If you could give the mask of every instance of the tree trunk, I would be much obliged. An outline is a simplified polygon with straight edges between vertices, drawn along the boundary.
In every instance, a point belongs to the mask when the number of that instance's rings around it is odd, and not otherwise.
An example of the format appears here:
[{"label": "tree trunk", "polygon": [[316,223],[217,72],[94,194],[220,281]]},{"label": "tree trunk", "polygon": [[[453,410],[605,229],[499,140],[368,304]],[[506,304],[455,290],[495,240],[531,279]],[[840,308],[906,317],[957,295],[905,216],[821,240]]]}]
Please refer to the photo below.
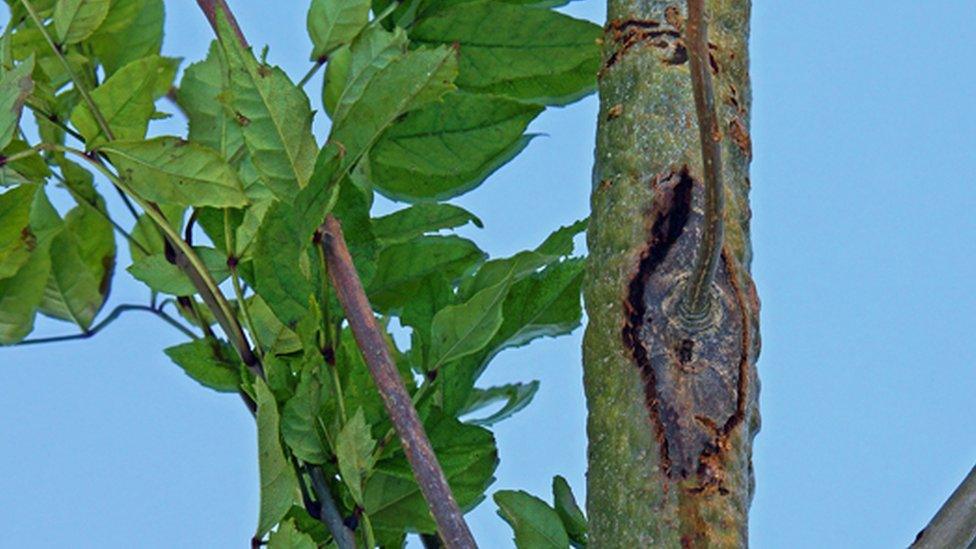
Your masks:
[{"label": "tree trunk", "polygon": [[748,49],[750,2],[746,0],[710,0],[706,2],[711,75],[718,121],[725,203],[725,230],[721,259],[711,288],[713,304],[704,325],[690,326],[675,314],[676,295],[695,264],[695,253],[704,228],[702,152],[684,35],[686,2],[655,0],[610,0],[599,86],[601,101],[588,237],[589,259],[585,296],[589,321],[584,342],[584,377],[588,406],[589,461],[587,499],[591,545],[595,547],[739,547],[748,545],[748,510],[753,489],[750,444],[759,427],[757,360],[759,304],[749,272],[751,260],[748,199],[750,159]]}]

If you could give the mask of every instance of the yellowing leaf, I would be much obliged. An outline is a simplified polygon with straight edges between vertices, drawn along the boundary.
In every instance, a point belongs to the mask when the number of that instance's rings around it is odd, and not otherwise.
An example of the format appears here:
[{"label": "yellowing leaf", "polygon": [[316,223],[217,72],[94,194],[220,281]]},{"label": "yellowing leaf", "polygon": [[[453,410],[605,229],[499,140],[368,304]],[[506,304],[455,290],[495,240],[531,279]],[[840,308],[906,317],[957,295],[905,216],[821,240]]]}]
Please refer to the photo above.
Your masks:
[{"label": "yellowing leaf", "polygon": [[230,99],[236,120],[240,126],[254,166],[272,193],[281,200],[290,203],[301,188],[305,187],[311,176],[318,148],[311,131],[312,114],[308,99],[302,90],[293,84],[281,68],[268,66],[258,62],[250,50],[242,47],[220,11],[218,17],[219,38],[230,68]]},{"label": "yellowing leaf", "polygon": [[248,201],[236,172],[213,149],[174,137],[159,137],[144,141],[115,141],[101,148],[119,169],[119,173],[140,196],[153,201],[191,206],[236,207],[246,205]]},{"label": "yellowing leaf", "polygon": [[72,44],[80,42],[92,34],[101,24],[109,13],[110,0],[58,0],[55,6],[53,15],[54,25],[59,41],[63,44]]},{"label": "yellowing leaf", "polygon": [[[173,79],[176,68],[174,61],[155,55],[151,55],[129,63],[120,69],[90,93],[95,103],[112,132],[115,139],[127,140],[144,138],[149,122],[155,111],[154,100],[165,93]],[[85,102],[80,102],[74,109],[71,116],[71,122],[86,139],[86,146],[90,149],[108,140]]]}]

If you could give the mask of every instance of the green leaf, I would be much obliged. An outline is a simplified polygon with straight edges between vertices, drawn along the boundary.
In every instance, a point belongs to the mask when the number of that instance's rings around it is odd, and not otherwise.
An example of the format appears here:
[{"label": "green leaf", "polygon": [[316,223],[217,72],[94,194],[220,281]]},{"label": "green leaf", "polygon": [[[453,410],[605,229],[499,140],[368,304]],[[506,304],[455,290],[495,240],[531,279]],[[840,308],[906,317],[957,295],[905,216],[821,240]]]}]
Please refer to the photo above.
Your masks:
[{"label": "green leaf", "polygon": [[173,137],[159,137],[144,141],[115,141],[101,148],[118,168],[120,176],[125,179],[137,194],[149,200],[186,206],[236,207],[246,205],[248,201],[235,171],[214,150],[202,145]]},{"label": "green leaf", "polygon": [[244,144],[241,128],[233,116],[224,93],[229,87],[229,74],[224,54],[217,42],[212,41],[206,59],[188,66],[184,71],[179,90],[179,103],[188,114],[188,138],[218,151],[223,158],[228,159],[235,155]]},{"label": "green leaf", "polygon": [[583,259],[572,259],[551,265],[541,272],[533,274],[513,284],[504,305],[504,321],[493,342],[496,349],[520,346],[538,337],[547,336],[552,337],[570,332],[579,325],[582,313],[580,296],[584,264]]},{"label": "green leaf", "polygon": [[450,204],[432,203],[420,203],[373,220],[372,227],[377,240],[383,245],[387,245],[405,242],[414,238],[428,233],[462,226],[469,222],[480,228],[484,227],[481,220],[473,214],[462,208]]},{"label": "green leaf", "polygon": [[243,366],[233,348],[225,342],[206,339],[198,339],[190,342],[170,347],[164,351],[171,360],[184,370],[188,376],[202,385],[220,392],[235,393],[239,391],[241,386],[241,370]]},{"label": "green leaf", "polygon": [[[497,451],[492,433],[484,428],[462,423],[433,409],[430,416],[425,422],[425,427],[439,461],[459,506],[466,511],[474,508],[484,497],[484,491],[494,479],[493,474],[498,462]],[[391,457],[379,461],[374,468],[374,472],[367,482],[364,496],[366,510],[376,529],[401,529],[432,533],[436,528],[405,456],[399,451]]]},{"label": "green leaf", "polygon": [[585,547],[587,543],[587,520],[577,503],[571,488],[565,478],[558,475],[553,478],[552,486],[555,509],[572,543],[578,547]]},{"label": "green leaf", "polygon": [[305,533],[299,531],[293,520],[288,520],[281,523],[278,528],[269,538],[267,545],[268,549],[317,549],[318,546],[312,537]]},{"label": "green leaf", "polygon": [[294,394],[286,403],[282,410],[281,425],[282,436],[294,455],[303,461],[315,464],[323,464],[330,458],[331,453],[320,432],[320,414],[324,405],[323,398],[322,384],[318,377],[318,366],[304,368]]},{"label": "green leaf", "polygon": [[258,63],[251,51],[241,46],[222,11],[218,11],[218,35],[230,68],[231,105],[255,167],[270,191],[281,200],[290,203],[301,188],[306,186],[311,176],[318,148],[311,131],[312,113],[308,99],[302,90],[293,84],[282,69]]},{"label": "green leaf", "polygon": [[599,40],[603,30],[597,25],[553,11],[491,1],[468,2],[437,11],[417,22],[410,34],[412,42],[435,44],[458,44],[460,51],[458,86],[463,89],[506,96],[543,104],[567,104],[595,90],[600,60]]},{"label": "green leaf", "polygon": [[58,0],[54,8],[53,19],[58,39],[61,44],[72,44],[82,41],[93,33],[101,24],[108,14],[111,0]]},{"label": "green leaf", "polygon": [[[169,262],[164,254],[154,254],[136,260],[127,270],[133,276],[147,285],[154,291],[179,296],[189,296],[196,294],[196,288],[190,280],[179,267]],[[226,263],[226,257],[215,248],[195,247],[195,251],[217,283],[223,282],[229,275],[229,270]]]},{"label": "green leaf", "polygon": [[[129,245],[130,256],[135,263],[148,255],[162,254],[165,252],[164,240],[161,232],[155,223],[147,214],[143,213],[138,218],[131,232],[132,240],[139,245]],[[172,228],[177,232],[181,231],[184,211],[183,207],[163,204],[159,207]]]},{"label": "green leaf", "polygon": [[90,206],[77,206],[66,215],[63,228],[51,242],[51,271],[41,308],[42,312],[53,317],[74,322],[84,331],[89,329],[95,317],[103,306],[108,296],[115,267],[116,251],[113,229],[104,216]]},{"label": "green leaf", "polygon": [[501,401],[505,402],[504,406],[491,415],[478,419],[470,419],[465,421],[476,425],[489,426],[508,418],[525,408],[532,400],[539,387],[539,381],[533,381],[527,384],[519,383],[496,386],[485,389],[475,389],[471,394],[465,407],[457,415],[468,415]]},{"label": "green leaf", "polygon": [[522,345],[535,338],[543,336],[555,336],[570,332],[578,326],[581,318],[580,289],[583,273],[583,260],[575,259],[553,264],[540,272],[532,274],[512,284],[502,308],[503,322],[492,339],[480,353],[465,358],[444,368],[440,375],[444,397],[445,410],[453,411],[464,407],[469,398],[475,382],[495,355],[506,348]]},{"label": "green leaf", "polygon": [[370,0],[312,0],[307,17],[307,28],[313,44],[311,60],[315,61],[329,54],[338,47],[352,40],[367,23],[370,9]]},{"label": "green leaf", "polygon": [[349,46],[339,49],[328,64],[325,77],[323,93],[326,109],[334,121],[347,115],[348,108],[361,97],[364,89],[377,73],[406,52],[408,42],[406,34],[401,28],[389,33],[378,26],[370,26],[357,36]]},{"label": "green leaf", "polygon": [[275,201],[268,210],[258,231],[254,261],[254,287],[283,325],[293,329],[298,321],[306,314],[314,289],[309,276],[310,266],[306,251],[309,245],[300,238],[301,230],[293,210],[288,204]]},{"label": "green leaf", "polygon": [[502,490],[495,493],[493,497],[499,508],[498,513],[514,530],[516,548],[521,549],[567,549],[569,545],[569,539],[558,514],[545,502],[523,491]]},{"label": "green leaf", "polygon": [[403,114],[422,107],[435,101],[454,88],[453,81],[457,73],[457,63],[455,51],[447,47],[414,50],[395,58],[374,74],[363,86],[361,94],[344,110],[342,103],[338,107],[329,139],[330,148],[341,158],[339,171],[342,175],[363,156],[387,128]]},{"label": "green leaf", "polygon": [[[51,241],[61,228],[61,220],[46,196],[42,187],[28,185],[23,187],[33,195],[30,209],[28,226],[22,229],[29,237],[30,244],[28,258],[13,275],[0,280],[0,345],[12,344],[22,340],[32,330],[36,311],[42,300],[45,286],[50,270],[50,258],[49,249]],[[1,198],[18,189],[14,189],[0,196]]]},{"label": "green leaf", "polygon": [[521,135],[533,118],[543,111],[543,107],[487,95],[462,93],[452,93],[442,100],[410,113],[390,127],[373,147],[370,154],[371,179],[381,193],[400,200],[446,199],[463,193],[479,185],[494,171],[521,151],[529,140]]},{"label": "green leaf", "polygon": [[164,0],[113,0],[109,13],[102,25],[89,41],[95,54],[101,62],[106,72],[110,76],[127,64],[144,57],[160,53],[163,39],[164,15]]},{"label": "green leaf", "polygon": [[263,380],[257,379],[254,384],[257,407],[257,419],[260,485],[260,508],[259,519],[255,537],[260,538],[282,519],[290,509],[298,491],[298,483],[294,471],[285,456],[279,436],[279,414],[274,396]]},{"label": "green leaf", "polygon": [[50,268],[50,258],[45,245],[30,255],[27,261],[13,276],[0,280],[0,344],[7,345],[19,342],[32,330],[36,311],[43,297],[45,285]]},{"label": "green leaf", "polygon": [[31,76],[34,66],[34,57],[32,56],[25,61],[19,64],[12,69],[4,72],[0,81],[0,150],[6,148],[16,134],[24,104],[35,88]]},{"label": "green leaf", "polygon": [[539,269],[573,253],[575,236],[586,229],[586,220],[576,221],[571,225],[562,227],[551,234],[535,250],[520,252],[508,258],[495,259],[487,262],[481,266],[475,276],[464,280],[460,289],[462,295],[469,296],[483,288],[493,285],[511,274],[517,280]]},{"label": "green leaf", "polygon": [[[104,117],[116,139],[131,140],[142,139],[145,135],[149,121],[155,112],[154,100],[166,93],[175,74],[176,66],[175,61],[155,55],[150,55],[126,64],[91,93],[94,102]],[[71,122],[85,138],[87,147],[91,149],[107,141],[94,117],[85,103],[81,102],[74,109],[71,116]]]},{"label": "green leaf", "polygon": [[30,227],[30,213],[37,187],[33,185],[24,185],[14,188],[0,195],[0,280],[12,276],[27,262],[32,250],[36,247],[37,240]]},{"label": "green leaf", "polygon": [[259,294],[249,298],[249,311],[253,321],[257,339],[266,351],[281,353],[291,353],[301,350],[302,346],[301,342],[293,331],[281,323]]},{"label": "green leaf", "polygon": [[438,274],[452,281],[483,260],[486,255],[470,240],[454,236],[424,236],[407,242],[389,246],[381,251],[378,257],[376,272],[367,290],[371,302],[377,310],[388,313],[394,312],[410,301],[410,296],[422,285],[425,279],[433,274]]},{"label": "green leaf", "polygon": [[511,284],[510,278],[480,291],[463,303],[445,307],[434,316],[431,328],[431,348],[427,370],[434,371],[444,364],[479,351],[487,345],[502,324],[502,306]]},{"label": "green leaf", "polygon": [[353,499],[358,504],[363,505],[363,483],[369,475],[373,466],[372,453],[377,442],[371,436],[370,427],[366,421],[361,407],[339,432],[336,443],[336,453],[340,475],[348,488]]}]

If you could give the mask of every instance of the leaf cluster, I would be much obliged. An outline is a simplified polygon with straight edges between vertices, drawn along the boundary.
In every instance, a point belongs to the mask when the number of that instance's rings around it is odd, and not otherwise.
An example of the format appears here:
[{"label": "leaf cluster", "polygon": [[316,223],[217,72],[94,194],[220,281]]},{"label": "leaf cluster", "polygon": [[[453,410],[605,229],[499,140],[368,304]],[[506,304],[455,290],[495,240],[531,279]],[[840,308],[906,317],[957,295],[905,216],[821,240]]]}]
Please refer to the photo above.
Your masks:
[{"label": "leaf cluster", "polygon": [[[552,10],[554,2],[519,0],[312,0],[307,14],[313,68],[326,67],[319,103],[331,126],[324,141],[312,134],[313,106],[301,83],[259,57],[235,34],[229,14],[217,11],[217,36],[202,59],[187,65],[163,55],[163,0],[6,0],[12,16],[0,40],[0,274],[0,344],[19,344],[31,333],[37,313],[77,325],[81,337],[98,331],[118,263],[149,289],[149,310],[187,333],[189,340],[164,352],[195,381],[213,390],[241,394],[256,412],[262,501],[255,536],[273,547],[320,547],[336,541],[322,511],[331,505],[363,546],[401,547],[408,533],[436,534],[435,526],[329,281],[315,231],[329,212],[340,220],[369,300],[387,331],[389,345],[459,504],[468,511],[485,498],[499,459],[490,426],[524,409],[538,389],[537,380],[480,388],[476,382],[498,353],[540,337],[566,334],[579,325],[582,264],[572,244],[586,222],[561,227],[535,249],[493,259],[455,229],[482,223],[474,214],[445,201],[471,191],[528,145],[527,125],[548,106],[567,104],[594,90],[600,28]],[[499,492],[495,497],[520,546],[585,544],[585,522],[562,480],[553,510],[521,493]],[[168,109],[187,117],[185,135],[154,135],[153,121],[170,116]],[[403,204],[391,214],[373,215],[374,192]],[[128,211],[109,211],[103,188],[119,194]],[[74,205],[63,215],[51,205],[55,193],[64,193]],[[130,260],[119,258],[119,247],[128,248]]]}]

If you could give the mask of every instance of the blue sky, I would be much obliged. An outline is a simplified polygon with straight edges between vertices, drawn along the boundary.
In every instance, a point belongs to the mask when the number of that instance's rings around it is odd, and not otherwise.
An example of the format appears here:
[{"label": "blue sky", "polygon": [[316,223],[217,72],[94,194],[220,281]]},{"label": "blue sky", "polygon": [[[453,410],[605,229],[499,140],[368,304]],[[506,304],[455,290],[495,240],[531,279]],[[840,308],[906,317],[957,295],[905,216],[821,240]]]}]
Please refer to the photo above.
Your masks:
[{"label": "blue sky", "polygon": [[[762,428],[755,445],[757,484],[751,523],[753,547],[905,547],[976,461],[976,424],[973,420],[976,308],[976,183],[972,168],[976,141],[976,4],[966,0],[860,2],[779,0],[754,4],[752,48],[754,96],[753,129],[754,272],[762,299]],[[181,337],[158,320],[135,313],[89,341],[0,351],[0,547],[241,547],[255,528],[257,508],[256,440],[253,422],[235,397],[208,392],[184,376],[160,351]],[[595,96],[568,107],[547,111],[531,128],[546,135],[459,203],[482,217],[486,229],[469,233],[492,254],[504,255],[536,244],[553,228],[587,214],[596,108]],[[546,497],[552,475],[562,473],[582,496],[585,470],[584,410],[578,333],[501,354],[487,373],[483,383],[542,380],[535,403],[496,430],[502,459],[493,488],[521,488]],[[309,43],[304,30],[304,2],[232,2],[252,44],[271,46],[269,58],[297,79],[306,71]],[[168,1],[166,54],[198,60],[211,33],[191,0]],[[510,532],[487,501],[469,516],[482,547],[510,547]],[[603,23],[605,2],[585,0],[569,5],[567,12]],[[143,301],[143,289],[123,275],[117,278],[113,301]],[[65,333],[67,325],[41,320],[38,334]],[[156,127],[161,132],[180,132],[178,121]],[[320,76],[307,88],[315,103]]]}]

